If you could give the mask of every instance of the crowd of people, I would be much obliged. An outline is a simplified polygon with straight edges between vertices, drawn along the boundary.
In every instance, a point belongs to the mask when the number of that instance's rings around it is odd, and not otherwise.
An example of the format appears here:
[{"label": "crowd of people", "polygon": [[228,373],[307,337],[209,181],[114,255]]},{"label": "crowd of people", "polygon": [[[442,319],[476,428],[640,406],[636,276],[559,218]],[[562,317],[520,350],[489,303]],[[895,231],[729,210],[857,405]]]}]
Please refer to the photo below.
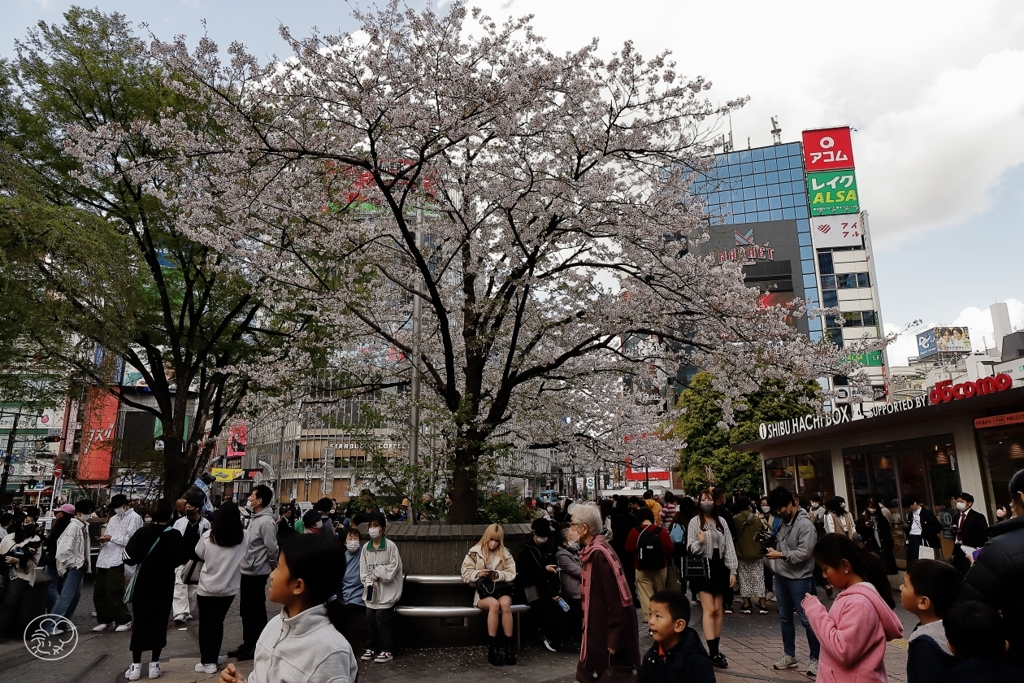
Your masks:
[{"label": "crowd of people", "polygon": [[[889,577],[897,573],[893,529],[898,522],[880,497],[866,497],[855,519],[842,498],[802,500],[783,487],[755,499],[710,488],[693,497],[673,495],[616,496],[596,503],[535,503],[530,537],[513,553],[500,524],[489,524],[462,561],[460,576],[473,590],[472,605],[484,612],[490,665],[516,666],[513,605],[527,604],[538,642],[550,650],[578,651],[577,681],[591,681],[615,669],[636,672],[640,681],[715,681],[715,669],[729,666],[720,646],[738,595],[743,614],[769,615],[768,601],[777,605],[782,646],[776,670],[798,669],[821,681],[886,681],[885,644],[903,634]],[[221,683],[244,683],[231,659],[254,662],[248,683],[279,680],[354,681],[360,662],[390,663],[396,648],[393,618],[403,590],[403,562],[397,544],[387,536],[388,524],[398,521],[366,493],[346,508],[325,497],[303,514],[288,505],[275,515],[272,489],[256,485],[243,508],[228,500],[215,507],[199,482],[175,502],[163,500],[137,511],[124,495],[115,495],[101,511],[87,498],[57,508],[44,531],[37,508],[27,507],[0,514],[0,552],[4,565],[0,626],[3,633],[41,568],[48,578],[47,612],[72,618],[77,608],[85,573],[94,574],[94,631],[131,631],[128,680],[140,680],[148,652],[148,678],[158,678],[168,626],[198,619],[199,658],[195,672],[221,675]],[[991,528],[968,492],[957,495],[952,556],[943,558],[938,518],[913,495],[902,500],[907,560],[899,601],[920,623],[909,636],[908,682],[981,680],[1024,681],[1024,472],[1010,481],[1011,503]],[[237,595],[243,641],[222,655],[225,621]],[[641,658],[637,616],[647,625],[655,645]],[[809,661],[796,659],[797,620],[807,638]],[[425,497],[419,510],[425,520],[438,513]],[[700,608],[702,636],[689,624],[695,607]],[[268,619],[266,599],[281,606],[280,614]]]}]

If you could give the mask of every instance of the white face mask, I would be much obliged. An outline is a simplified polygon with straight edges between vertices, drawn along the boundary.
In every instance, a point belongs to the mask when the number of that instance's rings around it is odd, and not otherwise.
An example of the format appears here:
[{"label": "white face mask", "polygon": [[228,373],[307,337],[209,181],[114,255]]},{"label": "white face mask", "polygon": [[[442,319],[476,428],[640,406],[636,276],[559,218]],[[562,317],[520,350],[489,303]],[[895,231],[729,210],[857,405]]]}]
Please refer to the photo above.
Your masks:
[{"label": "white face mask", "polygon": [[381,529],[378,527],[369,527],[369,536],[374,539],[378,539],[381,535]]},{"label": "white face mask", "polygon": [[820,505],[817,503],[812,503],[811,505],[811,509],[815,510],[819,509]]},{"label": "white face mask", "polygon": [[766,505],[765,506],[761,506],[761,511],[766,514],[770,512],[770,507]]},{"label": "white face mask", "polygon": [[573,542],[571,541],[567,543],[567,547],[571,550],[575,551],[579,550],[580,546],[578,542]]},{"label": "white face mask", "polygon": [[965,510],[967,506],[965,502],[957,502],[955,505],[957,509],[957,510],[962,511],[961,512]]},{"label": "white face mask", "polygon": [[152,522],[152,518],[150,516],[146,516],[144,519],[144,522],[147,523],[147,524]]},{"label": "white face mask", "polygon": [[535,536],[536,540],[538,544],[544,544],[548,541],[548,537],[540,536]]},{"label": "white face mask", "polygon": [[356,540],[347,540],[346,543],[346,547],[348,551],[353,553],[359,550],[360,546],[360,541]]}]

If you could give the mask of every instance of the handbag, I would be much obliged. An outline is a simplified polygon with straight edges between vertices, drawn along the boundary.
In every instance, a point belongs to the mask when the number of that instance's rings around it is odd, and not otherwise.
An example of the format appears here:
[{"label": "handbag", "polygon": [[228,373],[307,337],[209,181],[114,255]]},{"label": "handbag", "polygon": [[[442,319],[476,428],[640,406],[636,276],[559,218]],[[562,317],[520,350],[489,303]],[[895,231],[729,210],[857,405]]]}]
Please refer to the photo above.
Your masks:
[{"label": "handbag", "polygon": [[684,559],[684,574],[687,579],[699,578],[708,579],[710,576],[710,562],[705,557],[699,556],[687,555]]},{"label": "handbag", "polygon": [[197,585],[204,565],[204,560],[192,559],[185,564],[182,574],[182,582],[187,585]]},{"label": "handbag", "polygon": [[929,546],[922,542],[922,544],[919,548],[918,559],[929,559],[933,560],[936,558],[936,554],[935,549]]},{"label": "handbag", "polygon": [[[129,604],[133,601],[135,586],[143,564],[148,557],[159,542],[163,534],[159,534],[153,542],[146,554],[138,564],[127,585],[123,597],[123,604]],[[164,533],[175,530],[169,525],[165,528]]]},{"label": "handbag", "polygon": [[631,665],[613,664],[611,660],[611,656],[609,653],[609,666],[595,679],[600,683],[636,683],[638,679],[638,670]]},{"label": "handbag", "polygon": [[512,596],[514,589],[514,584],[510,582],[502,582],[493,580],[485,577],[477,581],[476,585],[477,593],[481,599],[490,597],[495,598],[499,598],[503,596]]}]

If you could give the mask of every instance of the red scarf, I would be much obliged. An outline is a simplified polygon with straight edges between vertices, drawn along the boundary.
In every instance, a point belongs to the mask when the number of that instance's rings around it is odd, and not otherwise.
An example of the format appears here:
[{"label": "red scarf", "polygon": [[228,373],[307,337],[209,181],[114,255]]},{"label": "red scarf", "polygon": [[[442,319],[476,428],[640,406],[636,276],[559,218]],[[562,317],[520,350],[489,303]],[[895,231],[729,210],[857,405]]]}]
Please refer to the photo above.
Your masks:
[{"label": "red scarf", "polygon": [[589,621],[589,587],[591,586],[593,565],[592,556],[596,553],[603,554],[607,563],[615,575],[622,607],[633,607],[632,594],[620,563],[617,556],[605,539],[603,535],[598,535],[580,552],[580,558],[582,562],[582,604],[584,615],[584,629],[581,647],[581,656],[586,657],[587,651],[587,630],[586,625]]}]

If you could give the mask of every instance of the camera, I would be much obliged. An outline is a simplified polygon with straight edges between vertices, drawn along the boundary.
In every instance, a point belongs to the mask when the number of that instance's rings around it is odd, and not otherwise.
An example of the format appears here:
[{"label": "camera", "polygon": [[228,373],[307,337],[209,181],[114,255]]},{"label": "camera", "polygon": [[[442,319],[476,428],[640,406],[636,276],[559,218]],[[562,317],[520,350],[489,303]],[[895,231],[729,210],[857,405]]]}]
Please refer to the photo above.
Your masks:
[{"label": "camera", "polygon": [[755,540],[761,544],[760,553],[761,555],[767,554],[769,550],[776,549],[777,544],[777,540],[776,536],[766,529],[765,530],[759,531],[755,537]]}]

